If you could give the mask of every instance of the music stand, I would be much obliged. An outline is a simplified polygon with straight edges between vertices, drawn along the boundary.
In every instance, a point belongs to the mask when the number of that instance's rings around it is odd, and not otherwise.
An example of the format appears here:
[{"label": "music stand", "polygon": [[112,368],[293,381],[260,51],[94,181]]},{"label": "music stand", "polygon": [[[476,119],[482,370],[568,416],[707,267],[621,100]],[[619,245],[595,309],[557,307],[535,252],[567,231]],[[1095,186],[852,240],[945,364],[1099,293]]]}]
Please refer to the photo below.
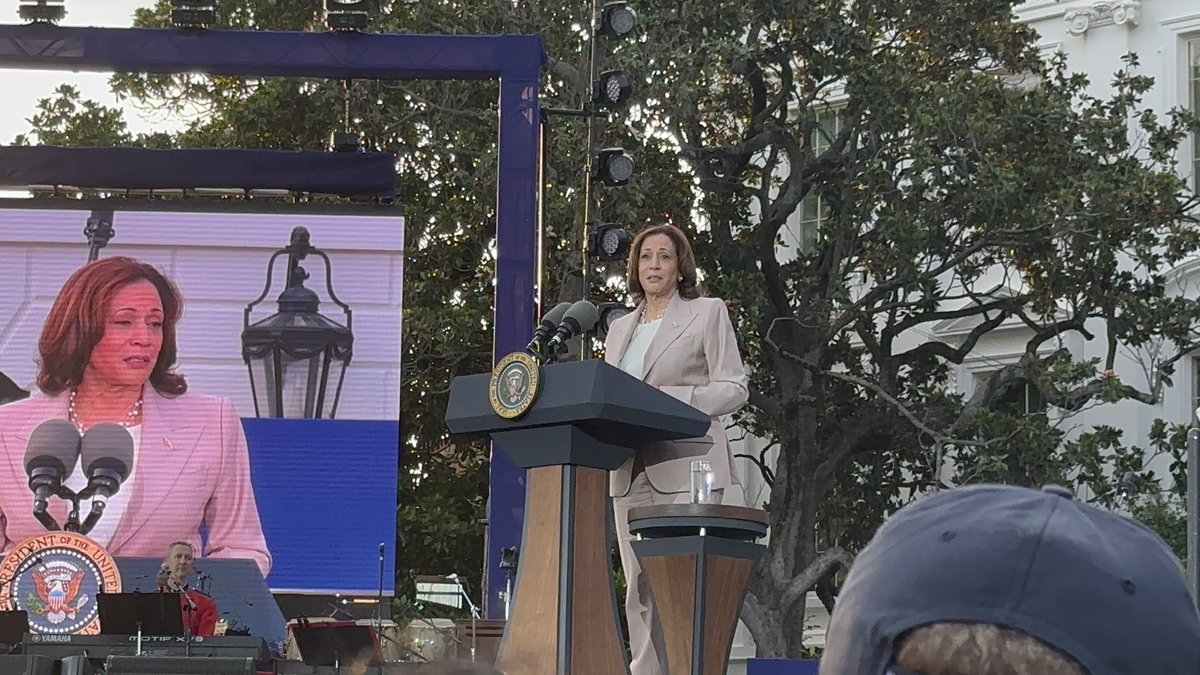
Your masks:
[{"label": "music stand", "polygon": [[325,622],[312,624],[302,624],[291,626],[294,638],[304,664],[310,666],[325,666],[340,669],[342,663],[351,664],[356,668],[384,666],[381,648],[373,627],[358,625],[352,622]]},{"label": "music stand", "polygon": [[0,611],[0,645],[3,649],[0,653],[10,653],[13,647],[20,644],[25,634],[29,632],[29,626],[27,612],[23,610]]},{"label": "music stand", "polygon": [[184,634],[180,593],[98,593],[97,598],[101,635],[137,635],[136,654],[141,655],[142,635],[167,636],[180,636]]}]

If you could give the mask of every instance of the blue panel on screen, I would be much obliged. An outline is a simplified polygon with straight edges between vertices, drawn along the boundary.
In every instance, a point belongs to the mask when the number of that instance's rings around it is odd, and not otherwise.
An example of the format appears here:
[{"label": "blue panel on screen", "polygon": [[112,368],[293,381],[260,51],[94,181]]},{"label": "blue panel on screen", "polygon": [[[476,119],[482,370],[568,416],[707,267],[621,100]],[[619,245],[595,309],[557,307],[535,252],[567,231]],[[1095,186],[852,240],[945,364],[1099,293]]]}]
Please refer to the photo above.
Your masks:
[{"label": "blue panel on screen", "polygon": [[384,581],[385,594],[394,591],[399,424],[395,421],[334,421],[266,419],[243,419],[248,444],[253,485],[273,566],[267,583],[276,592],[338,592],[352,594],[376,594],[379,581],[378,545],[385,542]]}]

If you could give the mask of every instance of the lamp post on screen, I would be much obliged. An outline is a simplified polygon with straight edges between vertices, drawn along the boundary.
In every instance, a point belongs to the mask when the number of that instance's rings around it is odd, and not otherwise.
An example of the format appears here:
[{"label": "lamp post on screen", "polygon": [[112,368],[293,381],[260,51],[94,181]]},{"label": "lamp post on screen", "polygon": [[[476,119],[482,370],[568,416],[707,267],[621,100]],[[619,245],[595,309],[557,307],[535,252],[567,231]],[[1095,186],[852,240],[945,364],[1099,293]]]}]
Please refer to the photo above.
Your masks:
[{"label": "lamp post on screen", "polygon": [[[347,367],[352,355],[351,309],[333,293],[330,261],[326,254],[311,245],[309,230],[297,226],[292,232],[289,245],[273,254],[268,265],[266,284],[261,295],[245,308],[242,338],[242,354],[249,371],[256,416],[318,419],[335,417]],[[344,325],[319,313],[319,297],[303,283],[310,277],[300,264],[310,254],[324,259],[328,296],[346,314]],[[278,312],[252,324],[250,320],[252,309],[264,300],[270,291],[275,260],[284,254],[288,256],[286,287],[278,297]],[[332,377],[335,383],[333,396],[326,415],[326,400]]]}]

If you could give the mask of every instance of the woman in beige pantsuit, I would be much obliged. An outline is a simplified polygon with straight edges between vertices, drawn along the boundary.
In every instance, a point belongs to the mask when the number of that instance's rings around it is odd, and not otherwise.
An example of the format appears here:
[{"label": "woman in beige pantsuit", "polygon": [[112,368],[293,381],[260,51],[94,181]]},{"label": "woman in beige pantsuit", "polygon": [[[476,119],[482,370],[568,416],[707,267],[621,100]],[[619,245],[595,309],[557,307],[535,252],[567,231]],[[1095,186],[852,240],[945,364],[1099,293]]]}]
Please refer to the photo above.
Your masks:
[{"label": "woman in beige pantsuit", "polygon": [[671,225],[657,225],[641,231],[632,243],[627,272],[629,290],[639,302],[638,309],[614,322],[606,339],[606,361],[709,415],[712,421],[707,434],[700,438],[649,444],[611,475],[610,483],[620,556],[627,580],[626,611],[630,635],[631,675],[666,675],[666,655],[647,581],[632,550],[628,521],[629,509],[640,506],[688,502],[690,498],[690,463],[698,459],[708,460],[713,472],[715,497],[718,501],[724,488],[738,483],[724,426],[720,418],[741,408],[748,399],[746,376],[727,309],[720,299],[702,297],[698,287],[694,255],[684,232]]}]

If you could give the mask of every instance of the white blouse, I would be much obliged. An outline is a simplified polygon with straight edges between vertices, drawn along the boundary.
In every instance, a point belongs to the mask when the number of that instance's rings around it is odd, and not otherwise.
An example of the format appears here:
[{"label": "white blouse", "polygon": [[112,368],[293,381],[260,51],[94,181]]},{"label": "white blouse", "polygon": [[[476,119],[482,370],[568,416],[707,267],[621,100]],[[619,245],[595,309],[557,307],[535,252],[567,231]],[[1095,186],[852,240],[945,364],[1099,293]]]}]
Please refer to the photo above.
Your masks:
[{"label": "white blouse", "polygon": [[625,372],[639,379],[643,378],[644,359],[647,351],[662,321],[661,318],[645,324],[637,324],[626,349],[621,358],[619,366]]},{"label": "white blouse", "polygon": [[[129,474],[116,494],[109,498],[104,512],[93,529],[86,536],[107,547],[110,543],[127,508],[133,487],[134,474],[136,470],[142,425],[126,427],[132,437],[134,450],[132,466]],[[77,493],[88,487],[88,479],[84,474],[81,458],[76,464],[65,484],[70,489]],[[85,520],[92,506],[90,502],[80,502],[80,520]]]}]

